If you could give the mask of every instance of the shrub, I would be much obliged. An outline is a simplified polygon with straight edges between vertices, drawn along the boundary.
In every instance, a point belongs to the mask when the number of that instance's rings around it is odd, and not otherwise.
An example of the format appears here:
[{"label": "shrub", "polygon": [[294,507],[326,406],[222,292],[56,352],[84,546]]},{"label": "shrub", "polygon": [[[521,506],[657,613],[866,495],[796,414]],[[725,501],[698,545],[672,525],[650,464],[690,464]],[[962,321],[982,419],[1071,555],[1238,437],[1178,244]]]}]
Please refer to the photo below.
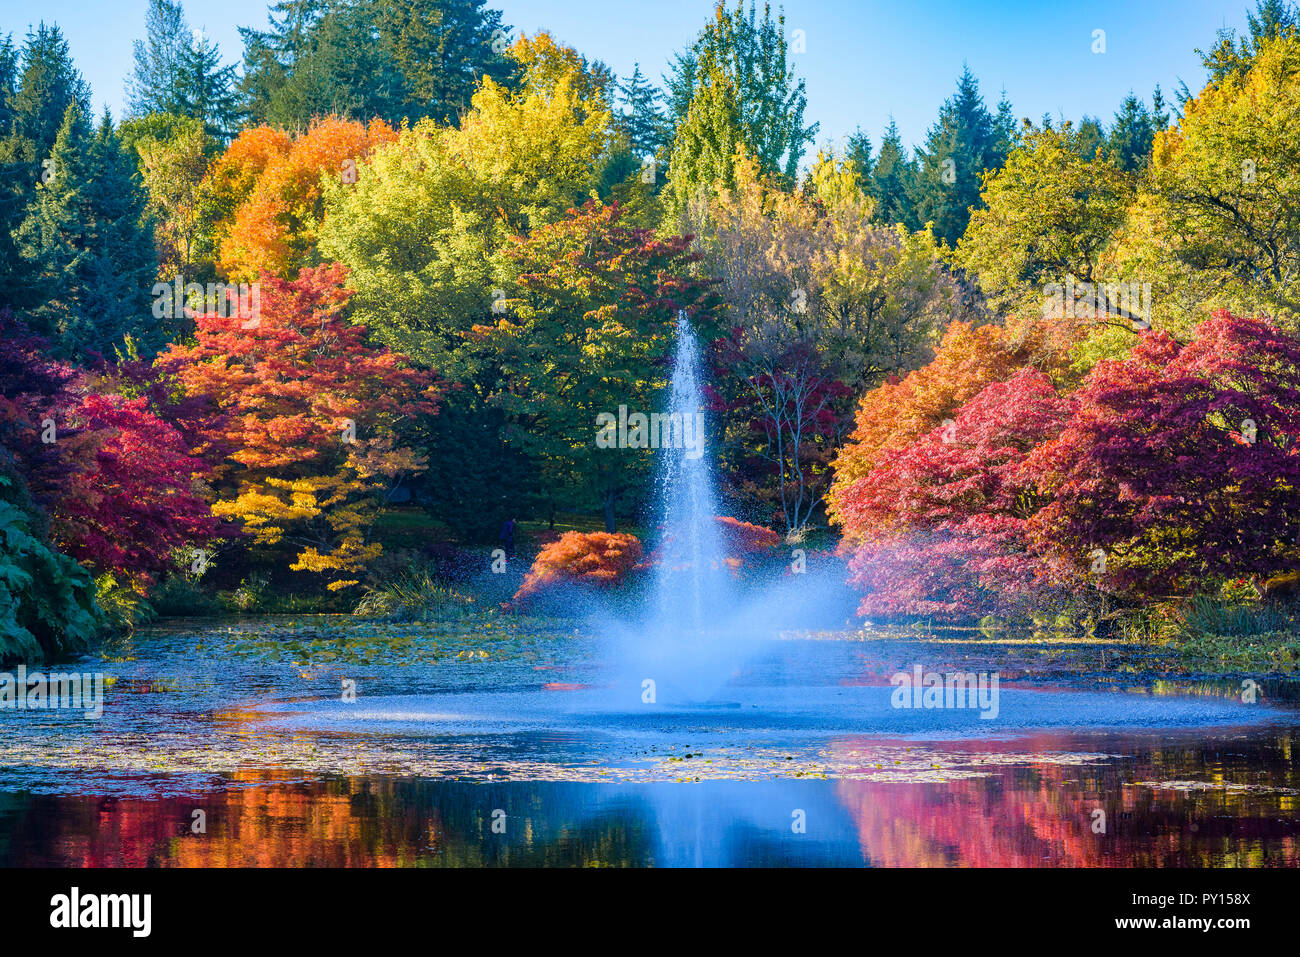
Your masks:
[{"label": "shrub", "polygon": [[426,621],[456,619],[464,617],[474,612],[474,599],[450,588],[436,580],[428,568],[413,568],[404,573],[369,589],[354,609],[354,616],[369,618],[380,618],[395,621]]},{"label": "shrub", "polygon": [[[102,617],[95,603],[95,587],[88,573],[70,558],[54,550],[32,533],[30,516],[10,503],[0,499],[0,660],[37,661],[67,657],[85,652],[102,625]],[[9,482],[0,475],[0,484],[8,486]]]},{"label": "shrub", "polygon": [[514,597],[517,602],[534,597],[543,590],[562,584],[576,584],[601,588],[612,587],[624,581],[629,571],[637,565],[642,556],[642,545],[635,536],[628,534],[567,532],[541,550]]}]

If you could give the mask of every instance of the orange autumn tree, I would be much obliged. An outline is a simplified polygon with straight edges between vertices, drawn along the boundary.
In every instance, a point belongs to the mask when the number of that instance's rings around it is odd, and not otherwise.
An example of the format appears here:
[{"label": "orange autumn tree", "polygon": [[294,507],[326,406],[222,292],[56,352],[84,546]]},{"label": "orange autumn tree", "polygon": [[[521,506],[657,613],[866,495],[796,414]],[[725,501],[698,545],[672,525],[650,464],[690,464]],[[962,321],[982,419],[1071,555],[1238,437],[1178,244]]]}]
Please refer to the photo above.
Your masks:
[{"label": "orange autumn tree", "polygon": [[539,553],[514,598],[517,603],[535,597],[546,588],[564,584],[575,584],[606,588],[619,584],[642,558],[641,542],[631,534],[602,532],[586,533],[571,531],[544,547]]},{"label": "orange autumn tree", "polygon": [[216,226],[219,269],[232,281],[252,281],[263,271],[286,278],[313,262],[318,227],[323,214],[323,178],[338,177],[343,181],[359,173],[364,161],[378,145],[396,141],[397,133],[380,119],[367,124],[328,116],[315,122],[306,133],[295,139],[264,126],[244,131],[215,164],[211,179],[221,217]]},{"label": "orange autumn tree", "polygon": [[383,551],[367,538],[385,494],[402,476],[424,468],[424,458],[396,443],[396,426],[407,416],[435,413],[442,389],[433,374],[410,368],[404,356],[367,344],[365,328],[348,322],[343,314],[352,291],[345,288],[347,267],[337,264],[303,269],[293,282],[263,275],[260,315],[251,319],[225,318],[216,313],[197,316],[194,344],[173,346],[159,361],[190,394],[209,396],[219,411],[203,424],[203,437],[215,448],[230,449],[211,480],[217,495],[214,514],[239,521],[259,545],[291,544],[297,551],[292,569],[326,573],[332,590],[356,583],[355,574]]},{"label": "orange autumn tree", "polygon": [[887,450],[904,448],[952,419],[960,408],[989,385],[1007,379],[1024,366],[1038,366],[1053,379],[1062,373],[1072,338],[1062,336],[1061,330],[1051,323],[1036,320],[1017,322],[1009,327],[956,322],[948,327],[932,361],[900,381],[884,383],[864,395],[856,413],[855,428],[832,465],[836,474],[827,497],[830,521],[841,526],[851,538],[856,532],[846,521],[846,503],[855,485],[869,474]]}]

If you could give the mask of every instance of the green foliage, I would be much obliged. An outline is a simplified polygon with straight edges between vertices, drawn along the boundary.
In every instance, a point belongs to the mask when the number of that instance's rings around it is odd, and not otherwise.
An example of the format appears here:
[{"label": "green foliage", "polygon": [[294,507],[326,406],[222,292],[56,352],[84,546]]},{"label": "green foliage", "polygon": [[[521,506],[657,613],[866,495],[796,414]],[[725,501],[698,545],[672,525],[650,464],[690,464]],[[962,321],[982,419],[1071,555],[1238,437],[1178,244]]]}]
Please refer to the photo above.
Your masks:
[{"label": "green foliage", "polygon": [[107,115],[94,133],[77,107],[69,108],[50,157],[50,178],[38,187],[36,199],[16,235],[21,255],[32,266],[35,302],[28,315],[34,329],[54,342],[57,351],[64,356],[111,355],[127,334],[133,335],[150,354],[164,343],[167,331],[151,316],[150,293],[157,268],[151,224],[143,218],[147,197],[139,184],[134,158],[125,151]]},{"label": "green foliage", "polygon": [[953,257],[959,266],[978,279],[980,287],[995,305],[1009,312],[1021,307],[1031,314],[1041,312],[1045,286],[1072,278],[1078,282],[1097,283],[1102,253],[1123,220],[1132,194],[1126,175],[1111,160],[1095,152],[1089,156],[1079,145],[1080,135],[1067,125],[1059,129],[1030,129],[1001,169],[987,177],[980,199],[983,207],[975,211]]},{"label": "green foliage", "polygon": [[448,621],[461,619],[477,612],[473,598],[441,584],[427,568],[413,567],[401,575],[369,589],[356,606],[353,614],[359,617],[381,619],[391,621]]},{"label": "green foliage", "polygon": [[733,182],[731,167],[739,145],[756,160],[762,173],[779,178],[786,186],[793,186],[804,150],[816,134],[819,124],[803,125],[806,100],[804,80],[797,80],[790,61],[783,14],[774,20],[767,6],[760,21],[753,1],[746,12],[743,0],[739,0],[730,14],[720,2],[713,18],[689,49],[677,57],[673,76],[668,78],[670,115],[675,127],[669,178],[673,209],[679,213],[702,192],[709,192],[716,181],[728,186]]},{"label": "green foliage", "polygon": [[[16,660],[32,662],[61,659],[86,652],[103,624],[95,599],[95,586],[88,573],[75,562],[33,534],[31,517],[9,502],[0,498],[0,662]],[[0,494],[13,487],[9,479],[0,476]]]},{"label": "green foliage", "polygon": [[474,324],[491,320],[493,303],[511,289],[514,268],[504,252],[510,238],[555,221],[597,191],[597,164],[611,138],[610,112],[578,97],[573,76],[562,79],[551,93],[534,90],[513,93],[487,79],[474,99],[474,107],[457,130],[441,128],[426,120],[402,132],[397,143],[375,151],[355,185],[326,182],[327,214],[319,235],[322,253],[349,266],[355,316],[389,346],[433,367],[453,381],[466,381],[476,372],[465,353],[465,337]]},{"label": "green foliage", "polygon": [[1285,629],[1289,624],[1289,616],[1273,605],[1242,601],[1227,601],[1207,595],[1195,595],[1182,605],[1179,611],[1179,622],[1183,628],[1195,635],[1240,636],[1254,635]]},{"label": "green foliage", "polygon": [[20,309],[41,303],[33,265],[20,255],[13,234],[29,211],[43,173],[42,160],[48,160],[68,108],[75,105],[84,115],[89,108],[89,88],[72,64],[68,46],[57,26],[42,25],[28,34],[20,55],[7,36],[0,48],[0,170],[0,305]]},{"label": "green foliage", "polygon": [[[1105,145],[1108,155],[1119,168],[1131,173],[1144,170],[1148,164],[1155,135],[1167,127],[1169,118],[1160,89],[1158,85],[1153,95],[1153,106],[1149,111],[1144,102],[1138,99],[1131,93],[1126,97],[1116,115]],[[1083,155],[1085,159],[1092,157],[1090,152]]]},{"label": "green foliage", "polygon": [[637,158],[657,155],[666,143],[665,119],[659,107],[661,95],[658,89],[644,78],[638,64],[634,64],[634,73],[616,86],[624,108],[616,118],[619,131],[625,136],[631,151]]},{"label": "green foliage", "polygon": [[205,36],[190,29],[180,3],[169,0],[150,0],[146,18],[146,39],[133,42],[134,66],[127,85],[128,105],[132,115],[143,116],[152,113],[167,113],[193,118],[204,124],[205,131],[216,139],[227,140],[233,134],[237,109],[234,65],[222,66],[219,48]]},{"label": "green foliage", "polygon": [[915,186],[916,170],[914,162],[910,161],[896,125],[892,118],[870,176],[870,192],[876,203],[875,217],[881,222],[889,224],[903,224],[910,232],[920,228],[912,198]]},{"label": "green foliage", "polygon": [[[418,442],[431,450],[426,470],[412,480],[412,490],[422,508],[433,518],[445,524],[460,542],[494,542],[505,520],[541,513],[545,491],[536,461],[504,438],[507,420],[504,410],[486,404],[483,397],[497,378],[489,373],[471,387],[450,393],[436,417],[424,418],[417,427],[425,431]],[[461,455],[439,454],[439,450],[461,449]]]},{"label": "green foliage", "polygon": [[1125,239],[1132,257],[1160,288],[1160,297],[1200,314],[1226,307],[1239,314],[1268,313],[1294,332],[1300,312],[1300,129],[1293,120],[1300,110],[1300,35],[1291,33],[1282,38],[1261,40],[1248,71],[1231,73],[1185,104],[1182,122],[1157,137],[1151,169],[1153,202],[1137,210]]},{"label": "green foliage", "polygon": [[486,0],[282,0],[271,7],[269,30],[240,29],[246,51],[240,88],[248,120],[302,130],[316,117],[329,114],[367,122],[378,116],[396,127],[405,118],[414,123],[427,117],[441,123],[455,122],[469,107],[476,85],[482,77],[504,82],[513,68],[504,54],[506,29],[497,10],[484,9]]},{"label": "green foliage", "polygon": [[928,133],[925,147],[918,151],[918,163],[913,191],[917,219],[923,223],[932,223],[935,236],[952,247],[965,230],[972,210],[982,206],[980,192],[984,174],[999,169],[1014,146],[1014,130],[1010,104],[1003,99],[995,116],[986,109],[975,77],[966,68],[958,82],[958,90],[941,108],[938,120]]},{"label": "green foliage", "polygon": [[131,580],[105,571],[94,578],[96,602],[110,628],[117,632],[132,631],[139,625],[148,623],[157,617],[156,611]]},{"label": "green foliage", "polygon": [[1217,84],[1228,77],[1245,73],[1250,69],[1265,41],[1292,33],[1300,26],[1300,9],[1286,0],[1257,0],[1255,12],[1247,14],[1248,29],[1245,36],[1238,37],[1236,31],[1229,28],[1221,29],[1216,36],[1215,45],[1208,51],[1197,50],[1209,75],[1209,83]]}]

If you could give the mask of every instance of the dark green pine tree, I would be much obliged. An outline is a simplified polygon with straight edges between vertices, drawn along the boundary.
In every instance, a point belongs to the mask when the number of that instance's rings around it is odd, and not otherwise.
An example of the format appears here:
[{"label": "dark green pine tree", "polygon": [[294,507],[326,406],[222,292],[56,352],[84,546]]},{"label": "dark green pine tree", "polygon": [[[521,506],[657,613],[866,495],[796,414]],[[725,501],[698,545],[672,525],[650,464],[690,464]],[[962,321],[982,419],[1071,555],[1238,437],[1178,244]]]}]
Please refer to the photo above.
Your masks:
[{"label": "dark green pine tree", "polygon": [[6,154],[15,146],[11,138],[14,114],[12,102],[18,89],[18,53],[10,35],[6,35],[0,45],[0,308],[20,306],[15,297],[17,290],[25,285],[23,265],[13,241],[12,231],[22,219],[27,184],[21,182],[30,174],[26,164]]},{"label": "dark green pine tree", "polygon": [[845,150],[845,159],[854,163],[862,179],[864,187],[869,189],[875,160],[872,154],[872,144],[868,135],[859,128],[848,137]]},{"label": "dark green pine tree", "polygon": [[21,57],[22,67],[17,89],[11,100],[12,120],[11,136],[24,140],[23,149],[29,161],[35,163],[34,173],[39,172],[39,159],[48,157],[60,130],[68,107],[75,104],[85,113],[89,110],[89,87],[73,65],[67,43],[57,26],[47,26],[42,22],[34,32],[29,32]]},{"label": "dark green pine tree", "polygon": [[157,267],[151,224],[144,219],[146,196],[138,181],[135,163],[121,143],[107,114],[97,131],[92,131],[78,106],[69,106],[51,154],[53,177],[39,187],[37,198],[16,234],[20,254],[32,266],[36,304],[26,311],[32,328],[49,338],[63,357],[112,356],[128,334],[136,338],[144,355],[165,343],[171,331],[151,316],[152,286]]},{"label": "dark green pine tree", "polygon": [[395,123],[401,118],[405,85],[387,46],[377,41],[377,32],[367,7],[358,3],[335,3],[327,5],[319,17],[311,21],[301,45],[297,39],[297,29],[276,41],[276,47],[288,51],[279,62],[286,68],[283,82],[271,91],[264,121],[298,131],[309,127],[315,117],[336,115],[365,122],[376,116]]},{"label": "dark green pine tree", "polygon": [[1090,160],[1094,157],[1099,149],[1104,151],[1107,146],[1107,138],[1101,122],[1096,118],[1085,115],[1080,122],[1072,144],[1081,157]]},{"label": "dark green pine tree", "polygon": [[979,91],[978,82],[968,68],[964,68],[956,93],[941,108],[938,122],[929,130],[925,147],[918,151],[918,168],[914,196],[918,221],[933,223],[935,236],[952,246],[964,232],[972,209],[979,207],[983,173],[1001,168],[1012,146],[1013,129],[1010,122],[1010,107],[1000,105],[996,117],[987,110]]},{"label": "dark green pine tree", "polygon": [[641,72],[638,64],[634,64],[634,71],[631,76],[617,85],[622,108],[618,115],[619,130],[626,136],[630,150],[638,157],[657,155],[666,142],[665,119],[659,105],[662,94],[653,84],[649,83]]},{"label": "dark green pine tree", "polygon": [[1147,109],[1144,103],[1131,92],[1125,98],[1115,116],[1108,139],[1107,152],[1117,165],[1130,172],[1136,172],[1144,169],[1148,162],[1156,129],[1156,119]]},{"label": "dark green pine tree", "polygon": [[238,100],[236,92],[236,74],[234,65],[223,65],[219,47],[200,32],[190,44],[180,77],[180,90],[184,107],[180,114],[203,121],[206,132],[219,141],[226,142],[232,138],[238,126]]},{"label": "dark green pine tree", "polygon": [[0,128],[0,305],[20,310],[35,304],[37,282],[32,265],[20,255],[13,235],[28,214],[43,171],[42,161],[49,159],[66,110],[74,104],[84,111],[88,109],[89,89],[73,65],[67,44],[57,26],[42,25],[28,34],[21,54],[15,57],[11,40],[6,39],[0,70],[4,99],[3,124]]},{"label": "dark green pine tree", "polygon": [[327,0],[280,0],[268,9],[269,30],[239,27],[244,47],[244,66],[238,89],[245,121],[250,124],[268,122],[273,101],[289,80],[294,64],[311,50],[313,31],[329,5]]},{"label": "dark green pine tree", "polygon": [[127,108],[130,115],[143,116],[153,112],[187,115],[181,79],[189,53],[190,32],[181,4],[165,0],[150,0],[145,17],[145,39],[132,41],[133,67],[126,83]]},{"label": "dark green pine tree", "polygon": [[4,35],[0,47],[0,141],[6,140],[12,131],[14,111],[12,102],[18,90],[18,52],[12,41],[12,34]]},{"label": "dark green pine tree", "polygon": [[914,162],[909,159],[895,122],[892,118],[886,131],[870,176],[870,191],[877,203],[875,215],[880,222],[892,225],[902,223],[911,231],[919,228],[912,197],[916,172]]},{"label": "dark green pine tree", "polygon": [[201,119],[208,133],[220,141],[228,141],[233,134],[237,119],[234,65],[222,66],[219,48],[199,31],[192,31],[185,17],[182,5],[171,0],[151,0],[146,16],[146,38],[133,43],[134,69],[126,84],[129,115],[140,117],[154,112]]},{"label": "dark green pine tree", "polygon": [[515,65],[504,52],[510,28],[502,23],[502,12],[486,8],[486,0],[368,0],[381,42],[402,78],[403,91],[395,121],[405,117],[413,121],[428,117],[445,124],[453,124],[468,110],[478,82],[484,75],[500,83],[508,82]]}]

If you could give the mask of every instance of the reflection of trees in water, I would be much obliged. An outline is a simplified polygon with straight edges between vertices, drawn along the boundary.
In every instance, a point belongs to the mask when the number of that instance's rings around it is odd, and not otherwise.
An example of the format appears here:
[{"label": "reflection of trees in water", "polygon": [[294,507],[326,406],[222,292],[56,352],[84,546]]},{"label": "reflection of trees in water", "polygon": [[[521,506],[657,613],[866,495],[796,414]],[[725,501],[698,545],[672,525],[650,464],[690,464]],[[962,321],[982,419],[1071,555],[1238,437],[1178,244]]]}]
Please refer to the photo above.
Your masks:
[{"label": "reflection of trees in water", "polygon": [[[889,866],[1300,866],[1300,797],[1300,771],[1292,763],[1298,731],[1257,732],[1155,748],[1095,746],[1095,750],[1136,756],[1082,765],[1031,759],[1028,764],[982,765],[989,775],[932,783],[869,781],[796,782],[730,782],[730,791],[627,793],[588,784],[473,783],[342,777],[308,784],[259,770],[234,776],[241,786],[184,796],[111,798],[0,793],[0,865],[180,866],[547,866],[656,864],[705,835],[706,855],[734,864],[812,863]],[[1046,736],[987,744],[987,758],[1081,750],[1079,739]],[[804,807],[817,826],[795,841],[789,835],[789,807]],[[1207,782],[1207,789],[1164,789],[1143,782]],[[842,739],[838,748],[866,751],[881,744],[868,739]],[[494,808],[507,810],[507,835],[491,833]],[[193,810],[207,812],[207,835],[191,834]],[[1091,831],[1095,808],[1106,811],[1106,834]],[[1242,784],[1274,790],[1233,790]],[[951,748],[964,753],[969,741]]]},{"label": "reflection of trees in water", "polygon": [[[1290,761],[1297,734],[1290,730],[1265,739],[1147,749],[1130,760],[1114,760],[1093,766],[1040,763],[991,769],[989,776],[915,785],[843,780],[836,785],[841,800],[855,821],[863,853],[873,866],[994,866],[998,867],[1165,866],[1300,866],[1300,820],[1296,820],[1297,796],[1276,789],[1300,790],[1300,776]],[[1059,738],[1017,739],[1015,749],[1030,752],[1060,749]],[[1215,785],[1210,788],[1157,788],[1135,783],[1193,781]],[[1106,813],[1106,834],[1093,833],[1093,812],[1099,807]],[[1262,790],[1224,788],[1224,784],[1274,788]]]},{"label": "reflection of trees in water", "polygon": [[[13,848],[0,847],[0,865],[35,864],[98,866],[285,867],[290,866],[619,866],[652,864],[652,838],[639,818],[581,813],[583,785],[547,785],[543,791],[521,786],[351,778],[309,783],[276,783],[277,774],[250,772],[231,776],[252,786],[185,797],[101,799],[28,795],[0,796],[14,814]],[[492,834],[492,810],[507,810],[507,834]],[[207,834],[191,834],[192,811],[206,810]]]}]

